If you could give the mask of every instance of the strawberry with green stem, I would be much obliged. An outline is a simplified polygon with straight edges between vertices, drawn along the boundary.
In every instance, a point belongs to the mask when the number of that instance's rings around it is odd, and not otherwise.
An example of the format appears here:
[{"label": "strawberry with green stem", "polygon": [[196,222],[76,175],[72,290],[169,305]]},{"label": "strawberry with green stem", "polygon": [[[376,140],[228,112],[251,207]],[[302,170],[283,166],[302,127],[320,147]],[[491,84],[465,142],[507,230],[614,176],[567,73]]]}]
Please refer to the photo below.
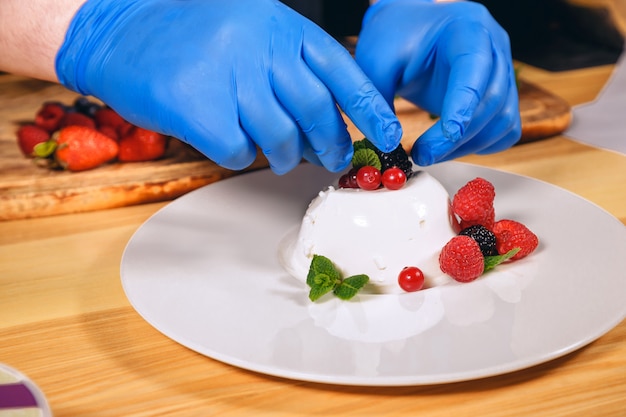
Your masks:
[{"label": "strawberry with green stem", "polygon": [[116,141],[101,133],[93,129],[83,126],[74,125],[63,128],[55,133],[50,140],[40,144],[35,147],[35,152],[36,156],[51,160],[53,166],[72,171],[82,171],[95,168],[116,158],[118,154],[119,148]]}]

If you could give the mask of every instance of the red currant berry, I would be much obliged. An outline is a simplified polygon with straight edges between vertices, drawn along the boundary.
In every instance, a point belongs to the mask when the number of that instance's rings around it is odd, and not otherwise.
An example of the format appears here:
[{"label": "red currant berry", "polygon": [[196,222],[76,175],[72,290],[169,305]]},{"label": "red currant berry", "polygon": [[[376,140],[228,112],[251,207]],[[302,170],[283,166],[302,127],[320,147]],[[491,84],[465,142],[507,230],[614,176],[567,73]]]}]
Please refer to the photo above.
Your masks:
[{"label": "red currant berry", "polygon": [[381,181],[381,175],[380,170],[372,166],[364,166],[358,169],[356,178],[358,186],[362,189],[367,190],[375,190],[380,187]]},{"label": "red currant berry", "polygon": [[423,273],[419,268],[415,267],[404,267],[398,276],[398,282],[400,286],[404,291],[409,292],[414,292],[419,290],[423,288],[424,282],[424,277]]},{"label": "red currant berry", "polygon": [[341,188],[350,188],[349,185],[349,176],[348,174],[344,174],[339,178],[338,183],[338,187]]},{"label": "red currant berry", "polygon": [[337,185],[341,188],[359,188],[356,179],[357,172],[358,170],[354,168],[352,168],[345,174],[341,176]]},{"label": "red currant berry", "polygon": [[384,187],[391,190],[397,190],[403,187],[407,180],[405,172],[401,169],[397,167],[392,167],[387,169],[383,172],[381,180]]}]

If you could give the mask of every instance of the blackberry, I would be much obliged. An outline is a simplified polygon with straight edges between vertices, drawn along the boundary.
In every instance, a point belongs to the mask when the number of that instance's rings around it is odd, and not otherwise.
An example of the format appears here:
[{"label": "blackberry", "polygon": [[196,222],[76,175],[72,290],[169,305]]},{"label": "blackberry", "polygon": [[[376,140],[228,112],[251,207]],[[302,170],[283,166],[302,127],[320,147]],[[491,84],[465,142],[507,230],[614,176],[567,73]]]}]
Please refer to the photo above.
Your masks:
[{"label": "blackberry", "polygon": [[413,174],[413,165],[408,156],[402,145],[398,145],[396,149],[388,153],[381,152],[380,150],[376,149],[375,150],[381,162],[381,173],[390,168],[395,166],[403,170],[408,180]]},{"label": "blackberry", "polygon": [[495,234],[488,229],[482,225],[472,225],[460,231],[458,235],[463,235],[468,236],[475,240],[478,243],[483,256],[493,256],[498,255],[496,244],[496,239]]},{"label": "blackberry", "polygon": [[90,117],[94,117],[95,114],[102,106],[96,102],[91,100],[84,96],[80,96],[75,99],[73,106],[75,111],[83,114]]}]

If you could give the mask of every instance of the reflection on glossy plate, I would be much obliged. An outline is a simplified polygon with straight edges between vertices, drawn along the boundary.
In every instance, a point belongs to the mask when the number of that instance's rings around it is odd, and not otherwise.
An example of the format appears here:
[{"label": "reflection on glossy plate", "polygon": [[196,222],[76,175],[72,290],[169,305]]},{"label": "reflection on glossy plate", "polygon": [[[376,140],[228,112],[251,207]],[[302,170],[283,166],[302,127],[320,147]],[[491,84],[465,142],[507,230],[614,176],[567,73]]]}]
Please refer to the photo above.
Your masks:
[{"label": "reflection on glossy plate", "polygon": [[541,239],[540,247],[531,257],[497,268],[472,283],[443,285],[412,294],[362,295],[350,303],[331,299],[322,303],[310,303],[306,285],[285,273],[278,260],[278,247],[285,236],[297,226],[310,200],[323,188],[334,181],[337,176],[307,164],[280,178],[269,171],[252,172],[193,191],[164,207],[139,228],[126,247],[121,266],[122,282],[129,300],[140,315],[163,334],[201,354],[232,365],[262,373],[294,379],[335,384],[382,386],[445,383],[486,377],[522,369],[562,356],[595,340],[621,322],[626,315],[626,256],[626,229],[621,222],[597,206],[565,190],[529,178],[456,162],[449,162],[426,169],[452,193],[477,175],[488,179],[496,186],[496,218],[512,218],[527,224]]}]

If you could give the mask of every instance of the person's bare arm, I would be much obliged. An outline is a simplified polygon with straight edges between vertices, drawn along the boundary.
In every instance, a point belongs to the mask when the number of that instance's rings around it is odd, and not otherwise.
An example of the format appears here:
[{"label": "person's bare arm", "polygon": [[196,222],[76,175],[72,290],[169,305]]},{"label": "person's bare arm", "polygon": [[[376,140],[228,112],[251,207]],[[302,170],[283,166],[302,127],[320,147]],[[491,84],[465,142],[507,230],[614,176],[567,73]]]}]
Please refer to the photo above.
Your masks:
[{"label": "person's bare arm", "polygon": [[0,0],[0,71],[7,72],[52,81],[57,81],[54,65],[55,56],[63,40],[72,17],[85,0]]}]

